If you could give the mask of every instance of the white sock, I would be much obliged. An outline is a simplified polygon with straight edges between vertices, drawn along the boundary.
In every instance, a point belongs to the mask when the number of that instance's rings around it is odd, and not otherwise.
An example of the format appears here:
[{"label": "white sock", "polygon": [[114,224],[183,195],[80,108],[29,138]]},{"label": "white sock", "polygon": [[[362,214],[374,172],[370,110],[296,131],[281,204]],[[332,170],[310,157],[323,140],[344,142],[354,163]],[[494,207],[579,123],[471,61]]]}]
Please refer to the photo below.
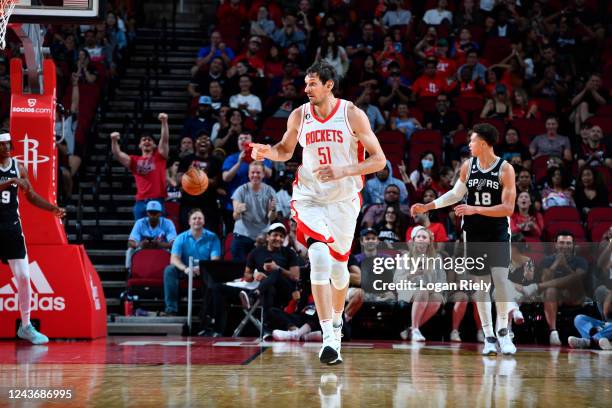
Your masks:
[{"label": "white sock", "polygon": [[297,337],[299,338],[308,333],[311,332],[311,328],[308,324],[304,324],[303,326],[299,328],[296,332]]},{"label": "white sock", "polygon": [[496,302],[497,316],[497,324],[496,326],[498,334],[501,329],[508,329],[509,321],[509,313],[511,310],[513,303],[509,302]]},{"label": "white sock", "polygon": [[320,320],[320,325],[323,333],[323,337],[324,339],[329,336],[333,336],[333,324],[331,319],[328,319],[324,320]]},{"label": "white sock", "polygon": [[333,319],[332,319],[334,328],[335,327],[340,327],[342,324],[342,317],[343,311],[339,311],[339,312],[334,310],[333,313]]},{"label": "white sock", "polygon": [[22,322],[22,327],[26,327],[30,325],[31,303],[31,294],[30,277],[28,260],[27,256],[23,259],[19,259],[7,260],[15,278],[17,287],[19,308]]},{"label": "white sock", "polygon": [[500,330],[508,327],[509,312],[512,310],[515,304],[514,300],[512,296],[513,291],[512,284],[508,278],[509,269],[504,267],[492,267],[491,272],[492,278],[495,285],[496,295],[497,323],[496,327],[498,332]]},{"label": "white sock", "polygon": [[482,328],[485,335],[485,337],[495,337],[492,321],[491,302],[476,302],[477,307],[480,319],[482,324]]}]

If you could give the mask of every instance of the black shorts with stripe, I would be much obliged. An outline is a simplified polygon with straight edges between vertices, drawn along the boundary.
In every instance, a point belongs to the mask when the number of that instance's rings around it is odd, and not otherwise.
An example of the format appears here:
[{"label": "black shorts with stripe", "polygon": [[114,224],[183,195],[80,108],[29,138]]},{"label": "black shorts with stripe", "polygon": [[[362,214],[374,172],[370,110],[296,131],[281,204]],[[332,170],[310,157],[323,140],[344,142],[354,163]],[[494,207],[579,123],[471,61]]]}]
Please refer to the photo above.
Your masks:
[{"label": "black shorts with stripe", "polygon": [[489,274],[492,267],[509,267],[511,259],[510,260],[511,252],[510,235],[507,229],[501,229],[489,231],[465,232],[466,246],[466,252],[467,256],[475,259],[479,257],[483,257],[485,267],[481,270],[475,269],[469,272],[473,275],[480,276]]},{"label": "black shorts with stripe", "polygon": [[26,256],[26,247],[24,237],[22,230],[21,224],[19,221],[15,224],[9,225],[0,225],[0,260],[4,263],[11,259],[24,259]]}]

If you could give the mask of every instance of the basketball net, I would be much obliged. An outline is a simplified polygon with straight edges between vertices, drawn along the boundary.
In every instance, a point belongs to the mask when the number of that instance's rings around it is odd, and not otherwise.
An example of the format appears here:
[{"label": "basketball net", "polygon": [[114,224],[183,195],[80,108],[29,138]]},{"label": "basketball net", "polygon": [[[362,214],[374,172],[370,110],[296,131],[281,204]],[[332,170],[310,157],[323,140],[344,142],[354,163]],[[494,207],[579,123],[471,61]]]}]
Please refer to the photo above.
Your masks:
[{"label": "basketball net", "polygon": [[6,40],[5,38],[10,17],[18,0],[0,0],[0,49],[5,49],[6,44]]}]

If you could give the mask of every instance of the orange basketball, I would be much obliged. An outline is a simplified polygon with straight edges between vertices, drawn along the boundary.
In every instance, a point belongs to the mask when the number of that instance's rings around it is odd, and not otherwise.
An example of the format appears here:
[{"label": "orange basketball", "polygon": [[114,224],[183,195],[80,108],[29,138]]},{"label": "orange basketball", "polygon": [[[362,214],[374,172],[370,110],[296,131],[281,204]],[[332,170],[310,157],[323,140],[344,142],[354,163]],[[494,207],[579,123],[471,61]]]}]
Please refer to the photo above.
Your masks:
[{"label": "orange basketball", "polygon": [[207,176],[205,172],[201,170],[194,167],[191,167],[188,171],[184,173],[181,180],[181,184],[184,191],[189,194],[196,196],[201,194],[205,192],[208,186],[209,181]]}]

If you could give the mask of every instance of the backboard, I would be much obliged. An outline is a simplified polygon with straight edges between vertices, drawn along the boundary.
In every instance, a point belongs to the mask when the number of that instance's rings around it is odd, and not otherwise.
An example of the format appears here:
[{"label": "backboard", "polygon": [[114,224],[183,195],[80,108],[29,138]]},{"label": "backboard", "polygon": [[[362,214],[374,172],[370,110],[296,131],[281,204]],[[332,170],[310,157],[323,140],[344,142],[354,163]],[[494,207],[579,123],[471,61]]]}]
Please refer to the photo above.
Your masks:
[{"label": "backboard", "polygon": [[102,19],[105,11],[105,6],[106,0],[18,0],[13,13],[10,19],[10,23],[59,23],[63,22],[70,23],[81,23],[92,22]]}]

